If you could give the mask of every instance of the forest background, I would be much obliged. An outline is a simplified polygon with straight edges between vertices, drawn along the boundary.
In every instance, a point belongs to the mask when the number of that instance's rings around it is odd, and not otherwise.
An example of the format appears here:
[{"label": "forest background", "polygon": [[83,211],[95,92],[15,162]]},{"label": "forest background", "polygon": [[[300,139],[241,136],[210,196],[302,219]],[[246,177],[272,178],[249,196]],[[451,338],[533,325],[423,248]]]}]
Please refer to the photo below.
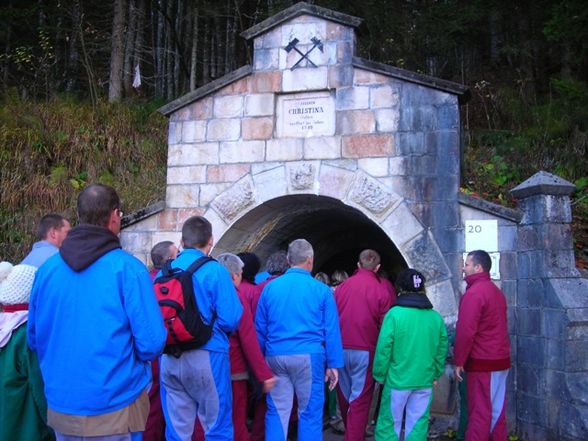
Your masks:
[{"label": "forest background", "polygon": [[[252,46],[238,35],[255,24],[297,2],[280,0],[4,0],[0,7],[0,260],[20,261],[34,240],[35,222],[47,212],[61,212],[75,221],[75,197],[87,183],[101,182],[115,186],[123,198],[125,214],[164,199],[167,152],[167,119],[155,111],[158,107],[252,61]],[[572,181],[578,187],[572,198],[577,266],[587,266],[588,221],[588,9],[583,1],[429,0],[320,0],[307,2],[365,19],[358,31],[357,56],[468,85],[472,98],[461,108],[464,139],[462,191],[508,206],[517,206],[508,191],[541,169]]]}]

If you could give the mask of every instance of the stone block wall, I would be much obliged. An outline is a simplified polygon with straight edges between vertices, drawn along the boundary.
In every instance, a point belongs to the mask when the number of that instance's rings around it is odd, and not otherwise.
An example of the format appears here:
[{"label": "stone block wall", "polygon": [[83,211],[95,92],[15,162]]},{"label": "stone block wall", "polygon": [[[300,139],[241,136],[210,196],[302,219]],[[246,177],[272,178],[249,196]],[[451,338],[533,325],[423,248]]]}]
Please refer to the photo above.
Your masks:
[{"label": "stone block wall", "polygon": [[[520,201],[520,210],[510,210],[459,193],[460,148],[459,89],[413,74],[354,57],[354,25],[344,25],[346,19],[330,21],[337,13],[315,14],[320,8],[300,3],[294,7],[313,12],[271,22],[263,32],[252,34],[254,51],[253,66],[244,67],[170,104],[168,166],[165,208],[125,228],[121,235],[123,246],[147,263],[150,248],[161,240],[179,241],[182,224],[192,215],[204,215],[211,221],[216,238],[227,243],[253,244],[278,222],[284,196],[315,195],[333,207],[332,198],[364,215],[390,238],[407,264],[425,271],[430,299],[449,324],[456,319],[458,293],[463,292],[461,272],[465,221],[492,219],[498,220],[498,251],[500,255],[500,280],[496,281],[507,297],[513,366],[509,380],[508,421],[527,441],[578,441],[588,439],[588,281],[580,278],[575,269],[571,229],[570,193],[572,185],[542,172],[512,191]],[[280,123],[279,99],[306,93],[326,98],[333,105],[332,134],[284,136]],[[274,217],[272,221],[247,227],[238,221],[248,216]],[[284,50],[296,38],[296,50]],[[321,48],[312,39],[320,38]]]},{"label": "stone block wall", "polygon": [[[392,195],[392,203],[402,200],[420,225],[429,228],[434,249],[439,245],[440,253],[457,256],[459,252],[459,210],[457,202],[460,145],[458,99],[456,95],[375,71],[373,67],[354,57],[355,37],[354,28],[311,15],[301,15],[254,38],[254,62],[250,71],[235,74],[229,81],[178,108],[170,116],[166,208],[155,220],[134,226],[123,233],[124,242],[136,255],[145,256],[144,249],[163,239],[177,240],[183,219],[192,214],[202,214],[211,209],[218,212],[222,202],[229,200],[236,207],[245,199],[240,192],[254,192],[256,200],[264,201],[291,192],[311,192],[344,200],[347,196],[345,183],[359,179],[362,172]],[[329,136],[284,137],[278,132],[278,97],[307,92],[330,97],[334,103],[334,134]],[[313,185],[298,190],[287,185],[282,170],[284,164],[301,164],[296,168],[313,167]],[[431,271],[437,281],[451,278],[451,271],[442,263],[422,262],[438,270]],[[284,49],[294,38],[298,38],[297,51]],[[299,68],[291,69],[303,53],[316,67],[303,58]],[[313,47],[312,38],[320,38],[323,51]],[[415,247],[425,246],[423,241],[414,243]],[[237,184],[245,179],[251,186]],[[145,234],[139,240],[139,230]]]},{"label": "stone block wall", "polygon": [[571,229],[571,206],[569,196],[574,189],[573,185],[557,177],[541,171],[513,190],[513,194],[520,200],[519,205],[524,214],[518,229],[517,242],[517,349],[516,403],[517,429],[525,439],[576,441],[588,439],[588,350],[588,280],[581,278],[575,267],[573,244]]},{"label": "stone block wall", "polygon": [[540,172],[513,190],[513,194],[519,201],[518,212],[464,196],[460,196],[462,220],[496,219],[498,223],[498,241],[500,256],[500,280],[494,281],[504,292],[507,298],[509,327],[513,365],[509,376],[507,416],[510,430],[519,434],[524,440],[549,441],[553,440],[578,441],[588,438],[588,353],[585,349],[588,342],[588,280],[581,278],[575,267],[571,229],[571,207],[569,197],[574,185],[548,173]]}]

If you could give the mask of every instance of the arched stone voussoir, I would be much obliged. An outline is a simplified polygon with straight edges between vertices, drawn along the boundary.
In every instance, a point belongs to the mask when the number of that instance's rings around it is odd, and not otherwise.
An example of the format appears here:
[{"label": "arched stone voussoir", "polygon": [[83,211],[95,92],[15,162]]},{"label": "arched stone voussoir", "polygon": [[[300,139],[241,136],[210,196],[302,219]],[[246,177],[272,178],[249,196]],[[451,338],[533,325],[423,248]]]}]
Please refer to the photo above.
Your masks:
[{"label": "arched stone voussoir", "polygon": [[404,244],[411,240],[424,231],[425,229],[418,219],[407,205],[405,201],[402,201],[394,207],[394,209],[388,213],[388,215],[380,224],[389,237],[393,238],[395,245],[402,250]]},{"label": "arched stone voussoir", "polygon": [[[212,224],[213,237],[215,238],[215,242],[225,234],[230,227],[230,223],[225,222],[216,210],[211,207],[202,215]],[[216,255],[215,250],[212,254]]]},{"label": "arched stone voussoir", "polygon": [[248,174],[220,194],[210,203],[210,207],[214,209],[224,223],[228,224],[240,217],[247,208],[252,208],[255,204],[255,185],[250,174]]},{"label": "arched stone voussoir", "polygon": [[456,319],[455,313],[457,309],[456,298],[456,294],[454,290],[453,285],[450,279],[446,279],[441,281],[430,283],[428,281],[425,283],[427,296],[433,305],[434,309],[442,315],[447,325],[455,323]]},{"label": "arched stone voussoir", "polygon": [[213,199],[204,215],[213,225],[213,233],[215,237],[220,238],[240,219],[244,217],[251,211],[263,205],[264,203],[283,196],[288,195],[288,187],[286,183],[286,168],[282,165],[254,174],[248,174],[218,195]]},{"label": "arched stone voussoir", "polygon": [[288,189],[288,194],[298,194],[303,193],[320,194],[320,188],[319,173],[321,165],[321,161],[301,161],[288,163],[286,166]]},{"label": "arched stone voussoir", "polygon": [[438,246],[430,231],[424,230],[411,240],[399,247],[401,253],[409,266],[423,273],[427,281],[427,287],[445,280],[451,278],[452,275]]},{"label": "arched stone voussoir", "polygon": [[355,175],[343,202],[364,212],[377,221],[384,219],[396,206],[402,202],[402,197],[397,194],[390,188],[381,182],[361,170],[357,170],[354,174]]},{"label": "arched stone voussoir", "polygon": [[345,200],[349,189],[355,177],[355,170],[350,170],[345,168],[332,165],[327,161],[322,161],[319,174],[319,195],[326,196],[341,200]]},{"label": "arched stone voussoir", "polygon": [[271,168],[255,174],[251,175],[251,181],[254,187],[255,206],[258,206],[268,201],[288,194],[288,190],[286,168],[283,164],[279,166]]}]

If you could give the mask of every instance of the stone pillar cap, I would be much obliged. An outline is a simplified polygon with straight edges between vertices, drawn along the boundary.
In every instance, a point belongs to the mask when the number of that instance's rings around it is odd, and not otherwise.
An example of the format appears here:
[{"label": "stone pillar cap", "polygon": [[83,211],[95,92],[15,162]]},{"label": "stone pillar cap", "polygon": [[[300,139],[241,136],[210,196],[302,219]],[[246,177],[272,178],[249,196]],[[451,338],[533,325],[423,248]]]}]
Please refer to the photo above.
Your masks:
[{"label": "stone pillar cap", "polygon": [[511,190],[511,192],[515,198],[522,199],[539,194],[547,195],[568,196],[575,190],[576,186],[567,180],[545,171],[540,171],[528,179]]}]

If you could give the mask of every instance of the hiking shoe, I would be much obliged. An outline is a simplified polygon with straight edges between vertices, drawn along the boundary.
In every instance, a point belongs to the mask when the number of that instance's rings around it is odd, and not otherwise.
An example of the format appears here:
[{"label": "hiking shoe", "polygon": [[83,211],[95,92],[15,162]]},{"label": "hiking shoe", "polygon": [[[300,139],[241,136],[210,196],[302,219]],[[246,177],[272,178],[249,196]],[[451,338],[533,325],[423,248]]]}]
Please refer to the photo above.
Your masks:
[{"label": "hiking shoe", "polygon": [[329,422],[329,426],[331,427],[332,431],[338,434],[344,434],[345,432],[345,427],[343,422],[342,419],[337,419],[339,420],[334,420]]}]

